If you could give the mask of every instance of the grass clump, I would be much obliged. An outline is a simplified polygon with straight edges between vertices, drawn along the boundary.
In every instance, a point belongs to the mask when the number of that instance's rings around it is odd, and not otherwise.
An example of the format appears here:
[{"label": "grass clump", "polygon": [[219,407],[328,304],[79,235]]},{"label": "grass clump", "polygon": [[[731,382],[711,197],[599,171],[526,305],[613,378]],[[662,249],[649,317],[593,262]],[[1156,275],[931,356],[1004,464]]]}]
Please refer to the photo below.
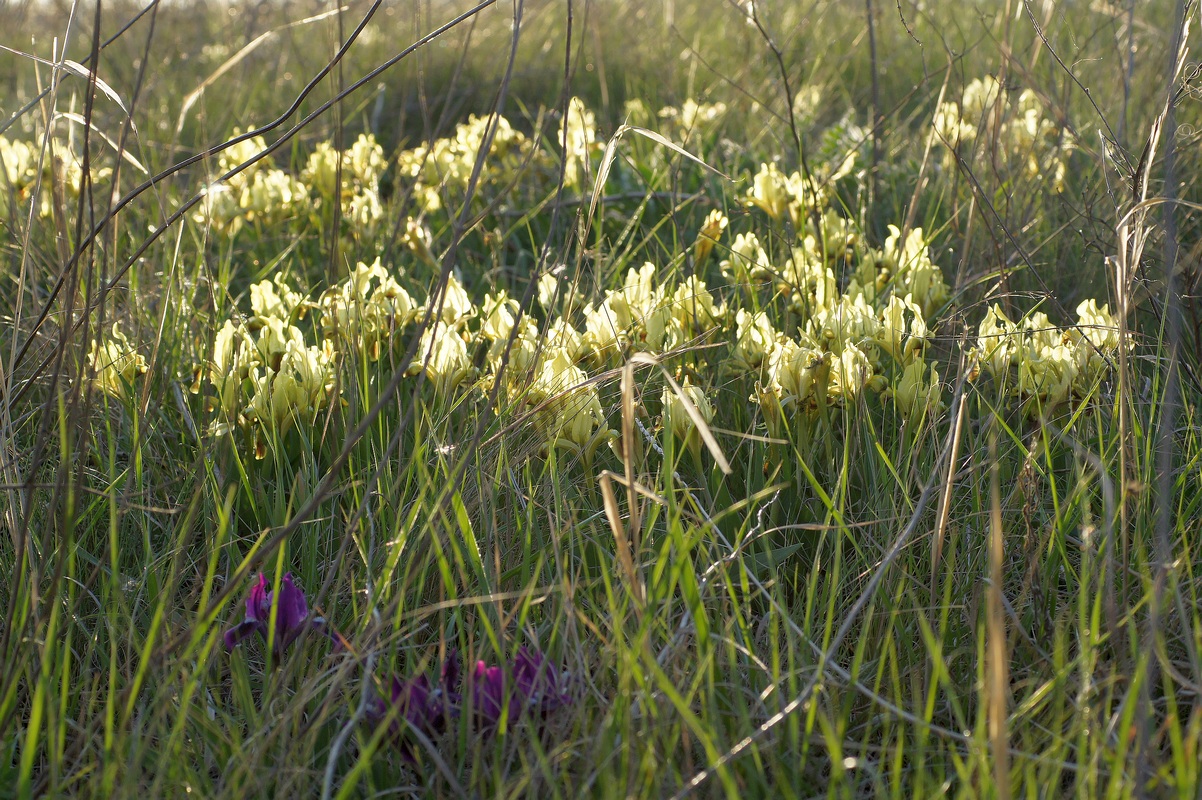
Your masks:
[{"label": "grass clump", "polygon": [[[1195,538],[1201,516],[1193,209],[1189,24],[1199,11],[1023,8],[1024,17],[946,8],[678,4],[666,10],[521,4],[475,9],[427,41],[456,11],[432,8],[405,20],[378,5],[296,18],[288,8],[98,7],[68,21],[33,6],[16,13],[45,32],[70,24],[63,51],[8,51],[0,68],[16,99],[0,130],[0,245],[11,270],[0,294],[2,500],[0,795],[643,796],[1196,796],[1202,727]],[[1173,65],[1140,55],[1177,41]]]}]

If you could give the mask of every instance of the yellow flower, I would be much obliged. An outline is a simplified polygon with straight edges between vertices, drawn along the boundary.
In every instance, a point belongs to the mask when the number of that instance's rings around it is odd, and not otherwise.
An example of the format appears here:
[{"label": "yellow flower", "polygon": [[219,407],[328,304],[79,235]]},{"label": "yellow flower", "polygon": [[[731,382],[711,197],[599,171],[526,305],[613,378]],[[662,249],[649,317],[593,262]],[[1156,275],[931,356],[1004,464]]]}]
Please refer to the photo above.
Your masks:
[{"label": "yellow flower", "polygon": [[567,186],[577,187],[582,185],[589,172],[589,155],[596,147],[595,117],[578,97],[572,97],[569,102],[567,112],[555,142],[564,149],[564,181]]},{"label": "yellow flower", "polygon": [[749,313],[741,308],[736,315],[736,336],[733,357],[737,366],[749,371],[758,370],[775,346],[777,335],[765,312]]},{"label": "yellow flower", "polygon": [[146,361],[134,348],[127,338],[120,330],[115,322],[107,339],[93,341],[87,360],[89,369],[93,374],[92,385],[112,397],[119,399],[125,399],[127,395],[127,388],[131,387],[138,376],[147,372],[148,366]]},{"label": "yellow flower", "polygon": [[508,339],[516,320],[520,308],[517,301],[509,297],[508,292],[503,290],[496,295],[486,295],[481,305],[481,335],[492,341]]},{"label": "yellow flower", "polygon": [[524,396],[526,404],[540,408],[534,420],[550,444],[562,439],[582,448],[590,442],[604,415],[595,386],[587,384],[587,375],[574,362],[566,350],[556,349],[548,354],[537,377]]},{"label": "yellow flower", "polygon": [[699,452],[700,444],[700,434],[693,418],[687,410],[686,399],[692,406],[703,421],[708,425],[714,419],[714,410],[703,388],[692,386],[686,376],[679,395],[671,386],[665,386],[660,397],[663,409],[663,426],[665,431],[670,431],[676,440],[681,442],[694,453]]},{"label": "yellow flower", "polygon": [[332,199],[339,188],[337,182],[339,154],[329,142],[319,142],[309,156],[305,167],[301,173],[302,179],[323,198],[327,200]]},{"label": "yellow flower", "polygon": [[840,353],[848,346],[855,346],[866,354],[875,352],[876,341],[882,327],[874,310],[861,295],[851,299],[846,296],[841,297],[838,302],[827,308],[820,309],[814,317],[814,324],[819,332],[817,337],[820,342],[826,345],[835,353]]},{"label": "yellow flower", "polygon": [[662,119],[669,120],[675,123],[677,138],[682,141],[686,140],[701,127],[706,126],[716,121],[727,111],[725,103],[699,104],[690,97],[679,108],[672,106],[666,106],[660,109],[658,116]]},{"label": "yellow flower", "polygon": [[[833,179],[826,176],[816,177],[812,175],[808,178],[796,170],[787,177],[784,184],[788,200],[786,207],[795,228],[799,230],[804,227],[812,211],[824,209],[827,204],[826,195],[819,184],[821,180]],[[854,153],[847,165],[848,171],[854,164]]]},{"label": "yellow flower", "polygon": [[608,298],[595,308],[590,304],[584,308],[585,328],[583,336],[583,345],[593,356],[595,360],[602,361],[618,352],[622,346],[626,329],[619,323],[619,319],[611,304],[613,292]]},{"label": "yellow flower", "polygon": [[377,225],[384,215],[383,207],[380,201],[378,193],[375,189],[362,189],[351,196],[350,201],[343,209],[343,220],[356,234],[365,235],[374,232]]},{"label": "yellow flower", "polygon": [[720,262],[723,276],[732,282],[750,286],[751,281],[769,273],[770,266],[767,254],[754,233],[737,234],[727,257]]},{"label": "yellow flower", "polygon": [[360,262],[343,283],[327,291],[320,300],[322,326],[327,337],[343,336],[356,345],[365,348],[371,358],[377,358],[380,353],[380,345],[398,328],[411,322],[417,316],[418,306],[410,295],[381,264],[378,257],[371,265]]},{"label": "yellow flower", "polygon": [[272,318],[288,321],[304,301],[303,295],[295,291],[277,274],[271,281],[265,280],[251,286],[250,290],[252,311],[257,325],[252,324],[255,328],[265,324],[267,319]]},{"label": "yellow flower", "polygon": [[922,312],[912,301],[912,295],[906,295],[903,299],[894,294],[881,312],[881,327],[877,335],[878,340],[883,347],[899,364],[908,365],[925,349],[928,331]]},{"label": "yellow flower", "polygon": [[655,284],[657,268],[654,264],[648,262],[636,271],[633,267],[628,271],[623,288],[618,292],[609,292],[609,303],[615,314],[621,328],[627,330],[642,322],[661,302],[661,294]]},{"label": "yellow flower", "polygon": [[523,385],[530,370],[535,367],[543,344],[540,340],[537,328],[529,317],[523,317],[518,332],[510,348],[508,336],[494,340],[489,349],[488,360],[494,372],[499,370],[506,348],[509,348],[508,363],[506,375],[508,381],[515,387]]},{"label": "yellow flower", "polygon": [[[223,174],[252,159],[267,148],[266,142],[262,136],[255,136],[238,143],[222,151],[218,156],[218,167]],[[272,162],[269,155],[250,166],[236,177],[240,177],[249,180],[254,171],[272,167]],[[233,133],[234,138],[241,135],[242,131],[238,128],[234,128]]]},{"label": "yellow flower", "polygon": [[721,210],[715,209],[707,215],[694,245],[694,264],[700,264],[706,260],[712,250],[715,243],[719,241],[723,232],[729,224],[729,220]]},{"label": "yellow flower", "polygon": [[277,368],[280,360],[291,344],[304,347],[304,340],[302,332],[297,328],[278,318],[272,317],[265,319],[263,327],[258,330],[258,339],[256,345],[261,361],[272,369]]},{"label": "yellow flower", "polygon": [[258,350],[250,333],[245,326],[227,320],[215,337],[212,357],[208,369],[209,382],[217,393],[217,404],[223,416],[230,420],[237,413],[241,397],[241,385],[253,368],[261,363]]},{"label": "yellow flower", "polygon": [[1063,331],[1051,322],[1046,313],[1037,311],[1028,315],[1023,321],[1022,326],[1025,336],[1026,346],[1041,351],[1055,346],[1062,343]]},{"label": "yellow flower", "polygon": [[816,315],[838,301],[839,295],[835,275],[818,250],[815,238],[810,234],[805,234],[800,246],[792,248],[791,255],[781,270],[778,288],[789,296],[791,308],[805,315]]},{"label": "yellow flower", "polygon": [[1078,375],[1077,363],[1073,350],[1065,345],[1058,344],[1050,347],[1027,346],[1024,350],[1019,361],[1018,376],[1018,392],[1023,396],[1039,400],[1044,411],[1053,409],[1068,399]]},{"label": "yellow flower", "polygon": [[431,249],[432,243],[432,237],[428,229],[418,221],[410,217],[406,221],[406,229],[401,240],[417,257],[428,264],[434,265],[436,261]]},{"label": "yellow flower", "polygon": [[772,353],[769,366],[770,381],[767,385],[775,389],[782,407],[807,411],[817,409],[819,400],[826,399],[817,397],[817,392],[824,392],[830,363],[828,354],[817,348],[788,339],[782,339]]},{"label": "yellow flower", "polygon": [[356,180],[363,185],[375,187],[387,164],[382,148],[376,141],[373,134],[360,134],[350,148],[346,151],[344,169]]},{"label": "yellow flower", "polygon": [[867,356],[855,344],[847,343],[842,352],[833,360],[828,392],[831,397],[853,402],[866,387],[870,387],[874,374],[872,365]]},{"label": "yellow flower", "polygon": [[327,347],[304,346],[303,341],[289,340],[278,369],[254,369],[251,374],[252,395],[247,407],[247,418],[284,433],[292,424],[309,425],[323,406],[333,386],[332,351]]},{"label": "yellow flower", "polygon": [[[1075,343],[1075,351],[1081,382],[1092,384],[1105,371],[1120,347],[1120,331],[1117,317],[1110,313],[1108,304],[1099,308],[1095,300],[1082,301],[1077,307],[1078,321],[1077,327],[1070,332],[1070,340]],[[1079,386],[1081,395],[1089,389],[1088,385]]]},{"label": "yellow flower", "polygon": [[995,304],[989,310],[985,318],[979,325],[977,346],[972,353],[989,371],[996,380],[1003,380],[1018,350],[1019,337],[1017,326],[1006,317],[999,306]]},{"label": "yellow flower", "polygon": [[682,345],[686,338],[685,330],[678,318],[674,315],[672,306],[667,303],[660,303],[642,321],[643,334],[636,342],[640,349],[648,352],[661,353]]},{"label": "yellow flower", "polygon": [[915,359],[905,367],[891,393],[895,406],[907,420],[915,420],[928,411],[935,411],[941,408],[939,375],[935,365],[931,364],[928,371],[927,364],[920,359]]},{"label": "yellow flower", "polygon": [[15,198],[18,203],[28,198],[27,193],[37,177],[37,150],[25,142],[17,140],[11,141],[0,135],[0,216],[8,216],[10,198]]},{"label": "yellow flower", "polygon": [[278,223],[295,217],[307,207],[308,196],[306,187],[283,170],[257,170],[242,190],[239,200],[240,208],[248,220],[268,225]]},{"label": "yellow flower", "polygon": [[785,176],[781,173],[774,163],[761,165],[759,172],[753,178],[753,184],[746,198],[748,204],[759,207],[775,220],[779,220],[783,218],[788,209],[790,198]]},{"label": "yellow flower", "polygon": [[457,388],[475,379],[476,373],[469,357],[465,340],[460,333],[444,324],[436,322],[424,332],[413,364],[409,367],[408,374],[412,375],[424,372],[440,395],[449,396]]},{"label": "yellow flower", "polygon": [[672,296],[670,308],[673,316],[683,330],[694,334],[711,330],[717,326],[724,311],[715,305],[714,299],[705,282],[693,274],[678,285]]},{"label": "yellow flower", "polygon": [[549,349],[561,351],[574,361],[583,356],[585,351],[582,334],[563,318],[556,318],[548,328],[545,337],[546,345]]},{"label": "yellow flower", "polygon": [[1114,352],[1118,350],[1120,343],[1119,319],[1110,312],[1108,304],[1098,307],[1096,300],[1089,299],[1079,304],[1077,308],[1079,332],[1093,343],[1095,347],[1106,352]]},{"label": "yellow flower", "polygon": [[[453,272],[448,277],[447,285],[440,298],[438,292],[433,293],[428,302],[434,305],[434,311],[442,321],[449,325],[456,326],[466,321],[475,315],[476,310],[462,284]],[[441,314],[439,307],[441,301]]]}]

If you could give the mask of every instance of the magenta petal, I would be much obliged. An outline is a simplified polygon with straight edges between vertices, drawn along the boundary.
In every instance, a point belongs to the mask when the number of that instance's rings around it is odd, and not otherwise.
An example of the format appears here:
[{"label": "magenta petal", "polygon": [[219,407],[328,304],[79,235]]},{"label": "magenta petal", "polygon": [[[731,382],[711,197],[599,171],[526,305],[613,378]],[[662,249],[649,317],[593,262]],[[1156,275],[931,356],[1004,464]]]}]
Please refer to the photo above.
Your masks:
[{"label": "magenta petal", "polygon": [[442,726],[442,706],[436,702],[434,696],[435,691],[426,675],[421,675],[404,682],[394,677],[392,692],[393,703],[399,707],[401,713],[410,725],[428,735],[432,735]]},{"label": "magenta petal", "polygon": [[280,594],[278,602],[276,634],[277,640],[285,647],[300,634],[305,624],[308,613],[307,601],[303,592],[295,586],[291,573],[287,573],[281,581]]},{"label": "magenta petal", "polygon": [[258,579],[252,588],[251,592],[246,601],[246,619],[255,619],[267,624],[269,618],[271,601],[271,593],[268,589],[268,584],[263,574],[259,573]]},{"label": "magenta petal", "polygon": [[391,687],[391,696],[388,702],[378,698],[374,699],[368,708],[367,719],[374,725],[379,725],[392,711],[395,715],[389,729],[389,734],[405,759],[411,762],[415,760],[414,739],[405,734],[412,728],[427,737],[434,737],[443,730],[447,711],[442,688],[433,684],[424,674],[406,680],[393,677]]},{"label": "magenta petal", "polygon": [[257,620],[247,619],[234,627],[226,631],[224,635],[224,640],[227,650],[233,650],[245,638],[261,628],[262,624]]},{"label": "magenta petal", "polygon": [[504,679],[504,670],[500,667],[489,667],[482,661],[478,661],[474,672],[472,687],[472,705],[477,720],[486,730],[498,724],[507,705],[509,706],[509,716],[512,722],[516,710],[512,703],[513,699],[506,690]]}]

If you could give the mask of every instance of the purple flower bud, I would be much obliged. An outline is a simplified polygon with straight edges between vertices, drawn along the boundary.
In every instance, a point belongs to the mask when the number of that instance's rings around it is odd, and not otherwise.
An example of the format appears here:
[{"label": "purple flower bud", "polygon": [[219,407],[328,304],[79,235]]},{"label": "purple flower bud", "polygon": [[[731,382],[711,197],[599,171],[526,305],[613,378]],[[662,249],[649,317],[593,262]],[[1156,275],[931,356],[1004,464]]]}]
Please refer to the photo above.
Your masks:
[{"label": "purple flower bud", "polygon": [[506,686],[504,671],[501,667],[489,667],[482,661],[478,661],[472,677],[471,694],[471,703],[476,722],[485,730],[492,730],[499,723],[504,711],[508,710],[509,723],[515,722],[521,708],[515,704],[511,687]]},{"label": "purple flower bud", "polygon": [[459,657],[457,649],[451,648],[441,668],[440,677],[443,688],[449,692],[454,692],[456,697],[460,687],[461,677],[461,661]]}]

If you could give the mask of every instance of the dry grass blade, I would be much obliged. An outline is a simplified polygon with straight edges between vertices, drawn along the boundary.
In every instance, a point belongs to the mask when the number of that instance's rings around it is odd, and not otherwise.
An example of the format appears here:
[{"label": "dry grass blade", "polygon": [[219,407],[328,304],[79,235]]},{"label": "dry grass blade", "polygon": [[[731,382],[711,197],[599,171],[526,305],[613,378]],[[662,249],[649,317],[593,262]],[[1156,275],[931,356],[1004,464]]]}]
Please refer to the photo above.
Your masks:
[{"label": "dry grass blade", "polygon": [[55,119],[64,119],[83,126],[89,127],[94,135],[98,137],[111,147],[121,158],[143,174],[149,174],[147,168],[127,150],[123,148],[96,125],[75,112],[59,111],[54,114]]},{"label": "dry grass blade", "polygon": [[626,535],[621,513],[613,487],[614,474],[606,470],[599,475],[599,482],[602,493],[605,515],[614,538],[617,558],[633,597],[641,609],[644,599],[644,591],[635,566],[630,541]]},{"label": "dry grass blade", "polygon": [[716,175],[733,182],[732,178],[725,173],[689,152],[678,144],[667,139],[658,133],[647,129],[623,123],[607,141],[590,199],[589,210],[581,240],[586,242],[589,228],[593,219],[617,154],[617,145],[625,133],[631,132],[642,136],[681,155]]},{"label": "dry grass blade", "polygon": [[693,423],[696,427],[707,448],[724,474],[732,474],[732,469],[730,464],[705,420],[684,391],[658,359],[648,353],[635,353],[631,359],[631,364],[645,364],[659,367],[665,379],[674,392]]},{"label": "dry grass blade", "polygon": [[1004,563],[1004,541],[999,464],[997,457],[997,426],[996,421],[990,433],[989,450],[991,464],[990,471],[990,507],[989,580],[986,621],[988,658],[987,662],[988,726],[993,759],[993,773],[995,789],[1000,800],[1009,800],[1010,792],[1009,736],[1007,723],[1009,700],[1009,660],[1002,591]]},{"label": "dry grass blade", "polygon": [[93,81],[98,89],[120,108],[127,118],[130,119],[128,109],[118,93],[106,82],[87,67],[76,61],[69,59],[63,59],[57,62],[23,51],[0,44],[0,49],[10,53],[56,69],[60,68],[87,81]]}]

